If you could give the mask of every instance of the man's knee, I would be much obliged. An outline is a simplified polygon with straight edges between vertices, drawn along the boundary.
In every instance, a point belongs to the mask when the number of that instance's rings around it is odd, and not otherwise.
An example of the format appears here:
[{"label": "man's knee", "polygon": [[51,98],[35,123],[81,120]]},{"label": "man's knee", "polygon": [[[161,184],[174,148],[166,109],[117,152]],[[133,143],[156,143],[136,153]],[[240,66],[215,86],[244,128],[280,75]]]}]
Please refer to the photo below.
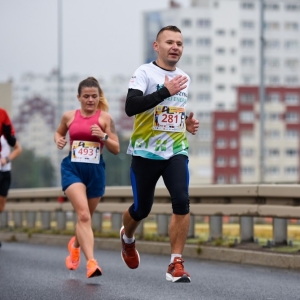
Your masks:
[{"label": "man's knee", "polygon": [[137,222],[138,222],[146,218],[149,214],[151,210],[151,208],[146,210],[145,209],[141,210],[143,209],[137,209],[135,212],[133,204],[129,209],[129,213],[132,218]]},{"label": "man's knee", "polygon": [[190,211],[189,199],[185,199],[181,201],[172,202],[172,209],[174,214],[179,215],[185,215],[189,213]]}]

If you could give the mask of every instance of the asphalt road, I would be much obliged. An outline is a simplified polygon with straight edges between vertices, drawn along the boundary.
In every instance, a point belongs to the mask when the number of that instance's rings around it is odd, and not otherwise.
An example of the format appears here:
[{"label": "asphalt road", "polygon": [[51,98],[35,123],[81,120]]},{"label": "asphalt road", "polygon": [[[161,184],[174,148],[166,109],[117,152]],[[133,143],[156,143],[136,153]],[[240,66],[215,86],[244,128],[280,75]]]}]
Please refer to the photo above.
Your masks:
[{"label": "asphalt road", "polygon": [[103,271],[103,276],[89,279],[86,278],[85,269],[85,261],[83,257],[79,269],[75,271],[68,271],[65,267],[66,247],[24,244],[20,243],[3,243],[0,249],[0,300],[51,300],[55,299],[106,300],[198,300],[300,300],[300,272],[290,270],[217,262],[188,258],[185,263],[186,270],[191,273],[192,283],[170,283],[165,280],[165,274],[169,260],[169,256],[161,256],[145,254],[141,254],[141,266],[135,270],[128,269],[121,260],[119,251],[113,251],[95,250],[95,256]]}]

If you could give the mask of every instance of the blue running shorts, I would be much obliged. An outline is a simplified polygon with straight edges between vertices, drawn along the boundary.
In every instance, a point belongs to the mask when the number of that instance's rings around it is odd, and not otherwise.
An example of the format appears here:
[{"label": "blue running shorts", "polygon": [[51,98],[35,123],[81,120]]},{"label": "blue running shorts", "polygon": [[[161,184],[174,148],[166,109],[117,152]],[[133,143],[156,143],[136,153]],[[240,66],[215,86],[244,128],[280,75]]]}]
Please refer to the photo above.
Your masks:
[{"label": "blue running shorts", "polygon": [[88,163],[74,162],[71,161],[71,151],[68,156],[63,159],[61,163],[61,176],[62,190],[65,191],[71,184],[80,182],[83,183],[86,187],[87,198],[89,199],[103,196],[105,192],[105,186],[106,182],[105,173],[105,163],[101,154],[99,164]]}]

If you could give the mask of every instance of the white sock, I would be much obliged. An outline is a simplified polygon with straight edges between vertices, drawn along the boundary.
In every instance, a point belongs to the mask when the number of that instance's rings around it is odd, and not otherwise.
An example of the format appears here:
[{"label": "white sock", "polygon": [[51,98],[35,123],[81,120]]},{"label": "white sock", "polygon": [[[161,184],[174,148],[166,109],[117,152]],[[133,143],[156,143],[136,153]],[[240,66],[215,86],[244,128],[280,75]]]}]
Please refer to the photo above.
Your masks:
[{"label": "white sock", "polygon": [[174,262],[174,258],[176,257],[180,257],[181,259],[182,255],[180,254],[171,254],[171,257],[170,264]]},{"label": "white sock", "polygon": [[135,237],[133,236],[132,238],[128,238],[124,232],[123,237],[123,239],[126,244],[130,244],[134,242],[135,241]]}]

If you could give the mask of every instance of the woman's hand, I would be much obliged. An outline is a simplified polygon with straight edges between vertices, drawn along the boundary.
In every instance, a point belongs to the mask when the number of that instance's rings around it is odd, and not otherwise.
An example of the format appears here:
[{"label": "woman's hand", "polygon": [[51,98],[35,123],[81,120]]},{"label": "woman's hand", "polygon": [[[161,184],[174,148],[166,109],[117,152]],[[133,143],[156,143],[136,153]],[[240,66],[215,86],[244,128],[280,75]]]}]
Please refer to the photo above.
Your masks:
[{"label": "woman's hand", "polygon": [[65,137],[61,137],[59,138],[58,138],[56,142],[57,146],[57,148],[61,150],[66,146],[67,142]]}]

